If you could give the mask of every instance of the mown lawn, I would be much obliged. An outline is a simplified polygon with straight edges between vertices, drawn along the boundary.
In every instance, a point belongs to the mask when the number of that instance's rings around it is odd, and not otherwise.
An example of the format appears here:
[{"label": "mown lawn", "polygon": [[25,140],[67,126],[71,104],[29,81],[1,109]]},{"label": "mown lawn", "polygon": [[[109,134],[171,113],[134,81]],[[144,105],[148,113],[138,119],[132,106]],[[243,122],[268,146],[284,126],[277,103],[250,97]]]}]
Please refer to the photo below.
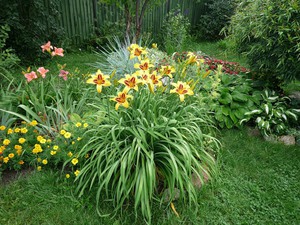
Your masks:
[{"label": "mown lawn", "polygon": [[[187,207],[177,201],[173,202],[180,216],[178,219],[167,205],[153,204],[153,224],[281,224],[300,224],[300,146],[288,146],[278,143],[269,143],[258,137],[250,137],[245,130],[232,130],[221,132],[222,149],[218,157],[219,174],[199,191],[199,207],[197,211],[192,207]],[[93,198],[93,192],[88,193],[82,198],[78,199],[74,193],[75,186],[61,177],[60,171],[45,171],[41,172],[33,172],[29,175],[18,179],[5,185],[0,184],[0,224],[127,224],[145,224],[139,216],[136,220],[130,203],[124,207],[123,215],[110,216],[101,218],[97,215]],[[110,213],[114,207],[108,202],[103,202],[101,208],[102,214]]]}]

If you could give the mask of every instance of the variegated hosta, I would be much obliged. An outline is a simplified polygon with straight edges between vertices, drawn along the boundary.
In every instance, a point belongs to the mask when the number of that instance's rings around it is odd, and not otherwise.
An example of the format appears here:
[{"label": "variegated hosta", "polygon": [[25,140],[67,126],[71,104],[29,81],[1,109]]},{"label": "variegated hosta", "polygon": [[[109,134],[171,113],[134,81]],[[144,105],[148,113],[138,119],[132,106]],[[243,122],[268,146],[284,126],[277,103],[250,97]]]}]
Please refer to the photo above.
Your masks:
[{"label": "variegated hosta", "polygon": [[264,136],[284,134],[289,127],[290,119],[296,121],[298,120],[298,114],[300,113],[300,109],[289,109],[287,103],[290,99],[287,97],[280,97],[276,95],[274,91],[265,90],[262,94],[262,99],[258,109],[253,110],[244,114],[248,118],[242,119],[240,123],[253,119],[257,125],[258,128]]}]

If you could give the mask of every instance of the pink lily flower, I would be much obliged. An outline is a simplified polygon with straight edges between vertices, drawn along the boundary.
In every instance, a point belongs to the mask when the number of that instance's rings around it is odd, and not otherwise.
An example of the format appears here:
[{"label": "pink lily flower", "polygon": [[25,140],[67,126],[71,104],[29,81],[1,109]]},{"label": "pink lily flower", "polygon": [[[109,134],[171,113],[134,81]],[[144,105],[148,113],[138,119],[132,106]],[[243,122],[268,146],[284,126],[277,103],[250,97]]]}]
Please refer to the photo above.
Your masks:
[{"label": "pink lily flower", "polygon": [[39,67],[37,71],[40,73],[43,78],[47,77],[46,76],[46,73],[50,71],[49,70],[44,68],[45,67]]},{"label": "pink lily flower", "polygon": [[37,79],[38,78],[35,72],[33,71],[31,72],[23,75],[26,77],[28,83],[29,82],[33,80],[33,79]]},{"label": "pink lily flower", "polygon": [[51,42],[49,40],[47,43],[41,46],[42,50],[43,53],[45,51],[50,52],[51,50],[52,48],[53,50],[53,46],[51,46]]},{"label": "pink lily flower", "polygon": [[60,70],[59,78],[60,77],[61,77],[66,81],[67,80],[67,76],[69,73],[69,72],[64,70]]},{"label": "pink lily flower", "polygon": [[63,57],[64,56],[63,51],[65,51],[61,48],[58,48],[54,47],[54,51],[50,54],[53,56],[57,56],[56,55]]}]

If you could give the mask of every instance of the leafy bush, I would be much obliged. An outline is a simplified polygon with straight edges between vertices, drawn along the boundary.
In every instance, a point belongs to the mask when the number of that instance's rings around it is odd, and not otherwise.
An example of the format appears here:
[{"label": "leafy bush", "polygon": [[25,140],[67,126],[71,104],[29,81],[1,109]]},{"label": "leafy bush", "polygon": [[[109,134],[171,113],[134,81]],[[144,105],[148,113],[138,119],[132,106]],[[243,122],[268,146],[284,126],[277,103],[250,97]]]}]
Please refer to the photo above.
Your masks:
[{"label": "leafy bush", "polygon": [[180,51],[182,50],[183,44],[187,38],[189,34],[190,27],[190,23],[187,17],[186,17],[181,13],[180,9],[176,8],[178,9],[171,10],[163,21],[162,32],[163,41],[165,49],[168,54],[171,54],[176,51]]},{"label": "leafy bush", "polygon": [[242,123],[246,121],[254,120],[258,128],[264,136],[286,134],[287,130],[290,128],[289,123],[289,119],[297,121],[298,117],[297,115],[300,111],[300,109],[289,109],[288,103],[290,99],[287,97],[280,97],[276,95],[274,91],[265,90],[261,95],[260,103],[257,108],[251,111],[245,113],[246,118],[240,121]]},{"label": "leafy bush", "polygon": [[219,65],[218,68],[209,75],[204,79],[202,81],[201,91],[199,97],[201,103],[207,105],[214,114],[214,117],[219,127],[224,128],[240,127],[239,121],[244,118],[245,118],[244,114],[253,108],[255,102],[259,101],[258,97],[253,93],[252,84],[250,80],[245,79],[243,76],[239,75],[234,76],[222,73],[222,65]]},{"label": "leafy bush", "polygon": [[239,52],[245,54],[249,62],[251,71],[255,72],[257,77],[267,82],[265,85],[269,84],[272,88],[277,87],[282,83],[287,82],[300,77],[300,66],[299,62],[300,58],[300,33],[299,29],[300,13],[300,6],[298,1],[292,0],[247,0],[240,4],[237,9],[237,13],[232,17],[229,29],[230,37],[235,41]]},{"label": "leafy bush", "polygon": [[230,17],[234,14],[236,5],[235,0],[198,0],[200,7],[199,5],[200,10],[199,14],[200,14],[198,21],[194,22],[197,24],[192,28],[192,32],[194,36],[201,40],[216,40],[220,39],[224,37],[220,32],[230,21]]}]

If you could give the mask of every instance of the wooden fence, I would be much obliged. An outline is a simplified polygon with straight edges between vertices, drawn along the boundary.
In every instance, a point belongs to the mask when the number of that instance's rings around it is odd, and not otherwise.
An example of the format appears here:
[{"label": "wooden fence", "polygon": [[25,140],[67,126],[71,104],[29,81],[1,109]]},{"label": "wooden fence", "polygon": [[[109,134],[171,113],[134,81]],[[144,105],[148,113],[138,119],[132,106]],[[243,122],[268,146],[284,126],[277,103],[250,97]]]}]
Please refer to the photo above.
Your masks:
[{"label": "wooden fence", "polygon": [[[59,10],[61,16],[58,20],[60,25],[64,28],[66,37],[70,39],[72,43],[79,44],[90,38],[94,34],[96,29],[101,27],[106,21],[117,22],[124,18],[123,12],[118,8],[111,5],[99,4],[97,0],[61,0]],[[173,9],[179,6],[184,14],[188,17],[191,23],[194,24],[199,16],[199,8],[195,2],[195,0],[168,0],[160,6],[154,8],[147,12],[144,18],[143,27],[143,32],[150,32],[154,35],[157,35],[160,31],[165,16]],[[44,0],[48,2],[52,0]]]}]

